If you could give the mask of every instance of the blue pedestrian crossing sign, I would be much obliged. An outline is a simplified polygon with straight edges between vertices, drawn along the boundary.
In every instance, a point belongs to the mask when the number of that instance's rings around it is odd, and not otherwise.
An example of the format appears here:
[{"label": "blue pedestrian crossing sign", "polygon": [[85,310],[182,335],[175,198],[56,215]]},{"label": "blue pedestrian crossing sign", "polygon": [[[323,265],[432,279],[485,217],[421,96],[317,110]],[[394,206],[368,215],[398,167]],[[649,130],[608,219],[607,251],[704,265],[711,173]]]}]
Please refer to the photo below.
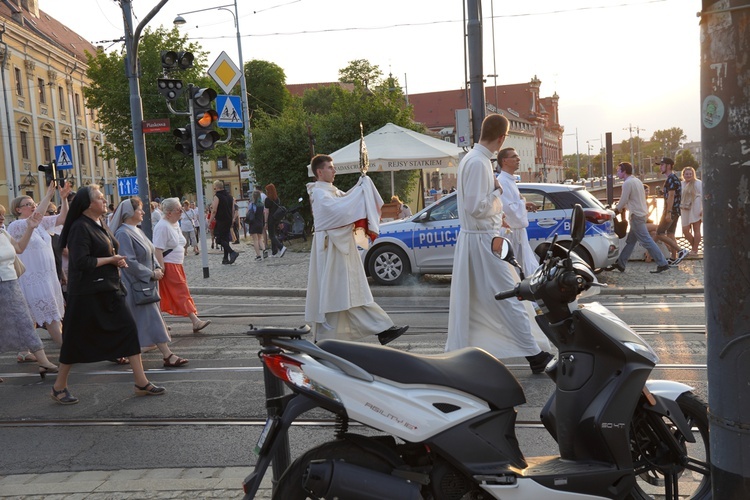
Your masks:
[{"label": "blue pedestrian crossing sign", "polygon": [[137,196],[139,193],[137,176],[131,177],[119,177],[117,181],[118,188],[118,192],[119,196]]},{"label": "blue pedestrian crossing sign", "polygon": [[63,144],[61,145],[55,145],[55,158],[58,170],[73,169],[72,155],[71,144]]},{"label": "blue pedestrian crossing sign", "polygon": [[219,115],[217,123],[218,127],[223,128],[243,128],[241,100],[239,96],[219,95],[216,99],[216,103],[218,115]]}]

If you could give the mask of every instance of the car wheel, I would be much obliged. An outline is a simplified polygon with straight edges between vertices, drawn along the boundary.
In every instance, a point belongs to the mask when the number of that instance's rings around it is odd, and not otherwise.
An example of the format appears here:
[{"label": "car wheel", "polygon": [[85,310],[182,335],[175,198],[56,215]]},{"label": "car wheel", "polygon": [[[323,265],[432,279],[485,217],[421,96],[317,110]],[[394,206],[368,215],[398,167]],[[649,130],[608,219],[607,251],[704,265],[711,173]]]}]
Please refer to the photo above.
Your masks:
[{"label": "car wheel", "polygon": [[399,285],[411,272],[410,265],[406,256],[402,250],[392,245],[385,245],[375,249],[368,261],[368,270],[370,275],[378,285]]}]

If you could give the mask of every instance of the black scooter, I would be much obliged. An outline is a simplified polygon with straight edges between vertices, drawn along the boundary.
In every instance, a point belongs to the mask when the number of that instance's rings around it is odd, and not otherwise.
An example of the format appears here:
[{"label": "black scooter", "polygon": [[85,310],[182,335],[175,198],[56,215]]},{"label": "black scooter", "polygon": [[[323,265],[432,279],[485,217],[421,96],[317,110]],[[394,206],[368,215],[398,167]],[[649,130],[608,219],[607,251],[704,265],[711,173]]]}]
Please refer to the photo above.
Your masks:
[{"label": "black scooter", "polygon": [[[286,500],[307,498],[464,500],[486,498],[537,499],[711,498],[707,407],[684,383],[646,380],[659,359],[647,343],[618,318],[600,304],[577,305],[577,296],[598,284],[591,269],[572,252],[556,245],[554,238],[541,266],[513,289],[496,294],[496,299],[534,300],[544,313],[536,318],[547,335],[560,352],[545,368],[556,388],[541,412],[541,422],[558,443],[560,456],[524,457],[515,436],[516,406],[526,402],[521,385],[500,361],[481,349],[468,348],[438,356],[420,356],[381,346],[332,340],[311,344],[300,330],[259,330],[250,332],[262,342],[261,358],[270,372],[290,389],[291,394],[267,400],[274,410],[258,442],[259,459],[254,472],[244,481],[245,499],[253,498],[272,458],[286,438],[290,424],[304,412],[319,406],[337,415],[338,425],[333,439],[304,453],[285,470],[274,490],[273,498]],[[573,211],[571,251],[581,242],[585,230],[584,211],[577,205]],[[515,262],[507,240],[495,237],[492,250],[500,259]],[[375,431],[364,435],[348,432],[349,420],[365,424]]]}]

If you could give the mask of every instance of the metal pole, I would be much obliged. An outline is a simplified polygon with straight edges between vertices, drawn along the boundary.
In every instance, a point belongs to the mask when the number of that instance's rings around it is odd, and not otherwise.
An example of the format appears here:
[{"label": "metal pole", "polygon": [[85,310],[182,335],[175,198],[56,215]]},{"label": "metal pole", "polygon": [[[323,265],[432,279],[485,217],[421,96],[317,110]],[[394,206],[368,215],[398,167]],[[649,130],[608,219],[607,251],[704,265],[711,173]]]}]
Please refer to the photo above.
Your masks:
[{"label": "metal pole", "polygon": [[[746,498],[750,489],[750,392],[748,386],[748,321],[750,317],[750,280],[750,261],[747,257],[747,250],[750,246],[750,233],[747,229],[750,208],[747,193],[747,163],[750,159],[750,129],[747,125],[747,111],[750,106],[750,96],[746,93],[747,57],[746,47],[750,44],[750,31],[744,28],[750,24],[750,2],[742,1],[703,0],[700,16],[701,114],[704,228],[705,299],[711,467],[713,498],[730,499]],[[711,13],[719,9],[724,9],[722,13]]]},{"label": "metal pole", "polygon": [[[241,37],[239,28],[237,0],[234,0],[234,11],[236,33],[238,50],[239,63],[241,72],[240,85],[241,83],[242,102],[244,110],[244,136],[246,159],[247,164],[249,165],[249,161],[251,145],[250,120],[247,85],[242,50]],[[255,177],[253,170],[252,173],[253,177]]]},{"label": "metal pole", "polygon": [[197,125],[195,122],[195,117],[193,93],[193,84],[188,85],[189,99],[189,107],[193,158],[196,189],[196,201],[199,212],[199,216],[201,248],[201,260],[204,280],[209,278],[208,249],[206,226],[205,208],[201,164],[201,155],[197,151]]},{"label": "metal pole", "polygon": [[472,118],[473,142],[478,143],[480,136],[481,124],[485,116],[486,109],[484,91],[483,70],[482,22],[480,13],[481,7],[479,0],[467,0],[468,19],[467,25],[469,64],[469,78]]},{"label": "metal pole", "polygon": [[576,148],[577,166],[577,170],[578,180],[580,180],[580,156],[579,151],[578,132],[576,127]]},{"label": "metal pole", "polygon": [[[150,192],[148,178],[148,171],[145,144],[145,136],[142,130],[143,113],[139,82],[138,48],[140,33],[145,25],[151,20],[169,0],[161,0],[143,20],[134,31],[132,22],[132,0],[121,0],[120,4],[123,12],[125,43],[127,56],[125,61],[126,69],[126,75],[129,82],[131,119],[133,139],[133,144],[139,193],[145,208],[150,206]],[[141,227],[148,238],[152,239],[152,223],[150,210],[146,208]]]},{"label": "metal pole", "polygon": [[[16,180],[16,161],[14,151],[13,137],[11,124],[10,109],[8,105],[8,92],[3,91],[5,114],[7,127],[8,149],[7,153],[9,154],[10,158],[11,175],[8,181],[8,185],[9,201],[18,195],[18,188]],[[3,59],[0,68],[0,76],[2,80],[2,88],[6,90],[5,69],[8,65],[9,58],[9,52],[7,43],[2,39],[5,32],[5,25],[3,24],[0,34],[0,44],[4,46]],[[18,176],[20,179],[20,171]]]}]

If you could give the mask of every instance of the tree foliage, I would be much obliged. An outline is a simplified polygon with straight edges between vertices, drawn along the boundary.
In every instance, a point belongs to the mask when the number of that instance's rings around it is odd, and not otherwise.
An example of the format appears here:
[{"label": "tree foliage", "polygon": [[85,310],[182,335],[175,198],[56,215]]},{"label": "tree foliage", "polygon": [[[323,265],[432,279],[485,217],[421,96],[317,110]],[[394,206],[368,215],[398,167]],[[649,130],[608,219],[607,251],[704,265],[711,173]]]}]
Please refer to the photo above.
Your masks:
[{"label": "tree foliage", "polygon": [[246,63],[244,68],[249,96],[248,101],[251,117],[255,115],[255,110],[260,110],[269,115],[274,116],[280,115],[291,97],[286,87],[286,76],[284,70],[274,63],[262,60],[253,60]]},{"label": "tree foliage", "polygon": [[654,132],[651,138],[651,141],[656,142],[662,145],[664,149],[664,153],[663,156],[672,156],[676,151],[680,149],[681,145],[687,138],[682,129],[678,127],[674,127],[666,130],[658,130]]},{"label": "tree foliage", "polygon": [[374,88],[380,85],[383,74],[378,65],[373,65],[365,59],[357,59],[349,62],[347,66],[339,70],[339,81],[343,83],[351,83],[358,87],[369,88]]},{"label": "tree foliage", "polygon": [[674,170],[681,170],[686,167],[690,166],[697,170],[700,168],[699,162],[692,153],[689,149],[683,149],[678,153],[674,159],[675,163]]},{"label": "tree foliage", "polygon": [[[102,146],[102,156],[107,159],[116,159],[119,175],[134,175],[136,167],[133,146],[129,83],[125,73],[125,49],[118,52],[99,51],[94,55],[89,54],[87,75],[91,80],[91,86],[83,90],[88,106],[97,110],[97,117],[107,141]],[[163,96],[157,92],[156,79],[163,76],[160,52],[164,50],[190,51],[195,57],[192,69],[171,73],[171,77],[183,80],[184,84],[193,83],[201,87],[212,86],[206,75],[206,55],[198,44],[189,42],[177,29],[167,30],[162,27],[152,31],[148,27],[142,36],[138,49],[143,119],[169,118],[173,129],[188,124],[188,117],[170,114]],[[176,151],[175,146],[176,141],[172,133],[146,134],[146,149],[150,186],[153,192],[161,196],[181,196],[185,193],[195,191],[193,159]],[[205,154],[206,158],[234,155],[232,147],[227,145]],[[178,110],[187,110],[187,91],[172,106]]]},{"label": "tree foliage", "polygon": [[[280,115],[274,116],[261,112],[255,119],[251,157],[258,183],[262,186],[273,182],[283,200],[307,199],[305,185],[313,180],[308,175],[307,167],[311,153],[311,140],[316,153],[331,153],[358,139],[360,134],[359,123],[363,124],[365,135],[376,130],[389,122],[421,132],[425,130],[413,122],[412,109],[406,105],[401,91],[392,89],[393,81],[370,90],[356,83],[353,92],[336,85],[307,90],[302,97],[293,98]],[[405,197],[418,181],[418,171],[398,171],[394,175],[396,194]],[[369,173],[382,195],[391,192],[391,173]],[[357,175],[340,175],[335,181],[338,188],[345,190],[357,182]]]}]

